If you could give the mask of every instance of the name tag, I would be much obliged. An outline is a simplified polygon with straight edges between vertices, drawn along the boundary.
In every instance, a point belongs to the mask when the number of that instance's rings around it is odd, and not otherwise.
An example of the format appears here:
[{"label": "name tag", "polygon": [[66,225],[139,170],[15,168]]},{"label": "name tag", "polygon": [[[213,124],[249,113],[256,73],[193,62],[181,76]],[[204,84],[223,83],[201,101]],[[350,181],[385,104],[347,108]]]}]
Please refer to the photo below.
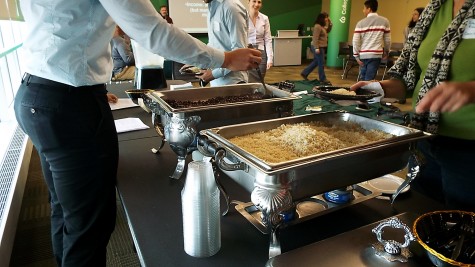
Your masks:
[{"label": "name tag", "polygon": [[466,27],[463,34],[462,38],[465,39],[475,39],[475,19],[469,19]]}]

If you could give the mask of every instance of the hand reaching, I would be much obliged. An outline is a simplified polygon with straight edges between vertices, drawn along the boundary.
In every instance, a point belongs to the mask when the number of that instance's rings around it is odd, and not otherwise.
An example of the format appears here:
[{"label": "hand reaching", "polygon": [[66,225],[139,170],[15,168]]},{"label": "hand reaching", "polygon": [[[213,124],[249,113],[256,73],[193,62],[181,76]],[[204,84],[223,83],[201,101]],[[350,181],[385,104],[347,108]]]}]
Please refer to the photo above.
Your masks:
[{"label": "hand reaching", "polygon": [[241,48],[231,51],[225,52],[225,59],[222,67],[234,71],[242,71],[257,68],[261,61],[261,53],[258,49],[245,48]]},{"label": "hand reaching", "polygon": [[470,103],[475,103],[475,82],[443,82],[431,89],[418,104],[415,111],[419,113],[430,111],[433,112],[453,112]]}]

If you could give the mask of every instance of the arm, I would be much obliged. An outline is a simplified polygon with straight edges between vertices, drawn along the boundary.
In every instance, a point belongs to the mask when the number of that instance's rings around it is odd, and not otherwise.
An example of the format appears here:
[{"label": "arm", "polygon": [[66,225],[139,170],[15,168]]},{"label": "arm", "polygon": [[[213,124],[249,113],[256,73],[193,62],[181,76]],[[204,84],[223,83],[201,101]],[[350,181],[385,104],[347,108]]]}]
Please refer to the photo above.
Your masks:
[{"label": "arm", "polygon": [[391,40],[390,25],[388,20],[387,23],[384,33],[384,47],[383,58],[387,57],[389,53],[391,45]]},{"label": "arm", "polygon": [[439,84],[427,92],[427,94],[423,97],[419,103],[416,108],[416,112],[419,113],[430,111],[433,112],[453,112],[470,103],[475,103],[475,81],[468,82],[443,82]]},{"label": "arm", "polygon": [[269,69],[273,64],[273,50],[271,33],[270,24],[268,17],[266,15],[265,19],[264,40],[266,48],[267,58],[267,69]]},{"label": "arm", "polygon": [[360,24],[359,22],[356,26],[355,31],[353,35],[353,41],[352,39],[353,48],[353,52],[354,56],[359,65],[362,65],[363,63],[359,58],[359,52],[361,48],[361,33],[357,30]]},{"label": "arm", "polygon": [[244,70],[256,67],[254,62],[260,62],[260,52],[252,49],[242,49],[245,51],[237,51],[234,53],[226,53],[209,47],[198,39],[194,38],[182,30],[166,22],[155,9],[149,0],[138,0],[134,1],[122,0],[99,0],[102,5],[107,11],[115,22],[120,25],[123,30],[145,48],[157,54],[166,55],[167,59],[197,66],[204,68],[225,67],[234,70]]},{"label": "arm", "polygon": [[315,49],[319,49],[319,45],[318,43],[320,34],[321,34],[322,29],[321,25],[317,24],[315,24],[313,30],[312,42]]},{"label": "arm", "polygon": [[[384,97],[389,98],[395,98],[401,100],[405,100],[406,94],[406,87],[402,80],[396,79],[391,79],[389,80],[384,80],[379,82],[384,92]],[[351,86],[350,88],[353,92],[355,90],[371,83],[373,83],[369,81],[360,81]]]}]

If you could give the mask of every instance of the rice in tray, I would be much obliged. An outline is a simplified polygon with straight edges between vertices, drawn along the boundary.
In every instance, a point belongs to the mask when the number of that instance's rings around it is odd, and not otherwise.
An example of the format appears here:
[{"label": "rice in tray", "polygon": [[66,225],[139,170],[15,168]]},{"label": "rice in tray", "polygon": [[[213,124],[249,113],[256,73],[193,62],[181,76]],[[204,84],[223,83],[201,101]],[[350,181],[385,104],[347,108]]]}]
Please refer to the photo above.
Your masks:
[{"label": "rice in tray", "polygon": [[337,89],[335,90],[329,91],[329,93],[343,95],[356,95],[356,92],[355,91],[351,91],[344,88],[339,88],[341,89]]},{"label": "rice in tray", "polygon": [[267,163],[279,163],[300,158],[319,154],[349,147],[362,145],[394,137],[392,135],[379,130],[366,130],[355,123],[343,123],[338,125],[326,126],[320,122],[307,123],[284,124],[274,129],[268,131],[258,132],[252,134],[234,137],[229,139],[230,142]]}]

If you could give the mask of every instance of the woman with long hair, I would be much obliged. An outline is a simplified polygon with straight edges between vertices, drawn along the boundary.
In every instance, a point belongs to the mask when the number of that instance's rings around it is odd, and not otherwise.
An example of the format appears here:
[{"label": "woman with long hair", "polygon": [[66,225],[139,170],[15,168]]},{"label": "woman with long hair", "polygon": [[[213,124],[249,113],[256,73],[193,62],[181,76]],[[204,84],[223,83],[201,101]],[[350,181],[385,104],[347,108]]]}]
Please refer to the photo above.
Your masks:
[{"label": "woman with long hair", "polygon": [[319,82],[324,83],[329,83],[324,72],[325,56],[328,44],[328,34],[325,28],[328,15],[325,13],[320,13],[315,20],[315,24],[313,30],[313,34],[311,46],[311,49],[314,55],[313,61],[301,72],[301,76],[307,81],[309,75],[314,69],[318,67]]},{"label": "woman with long hair", "polygon": [[409,34],[415,26],[418,20],[424,9],[423,7],[418,7],[413,11],[411,19],[408,24],[408,25],[404,30],[403,35],[404,33],[404,43],[405,43],[407,39]]},{"label": "woman with long hair", "polygon": [[[248,43],[253,45],[253,47],[261,51],[262,55],[262,60],[259,66],[260,71],[262,75],[262,79],[264,79],[267,70],[271,68],[273,64],[273,55],[272,40],[269,20],[268,16],[267,16],[260,12],[263,2],[262,0],[249,0],[248,37]],[[248,70],[249,76],[249,82],[262,82],[256,69]]]}]

